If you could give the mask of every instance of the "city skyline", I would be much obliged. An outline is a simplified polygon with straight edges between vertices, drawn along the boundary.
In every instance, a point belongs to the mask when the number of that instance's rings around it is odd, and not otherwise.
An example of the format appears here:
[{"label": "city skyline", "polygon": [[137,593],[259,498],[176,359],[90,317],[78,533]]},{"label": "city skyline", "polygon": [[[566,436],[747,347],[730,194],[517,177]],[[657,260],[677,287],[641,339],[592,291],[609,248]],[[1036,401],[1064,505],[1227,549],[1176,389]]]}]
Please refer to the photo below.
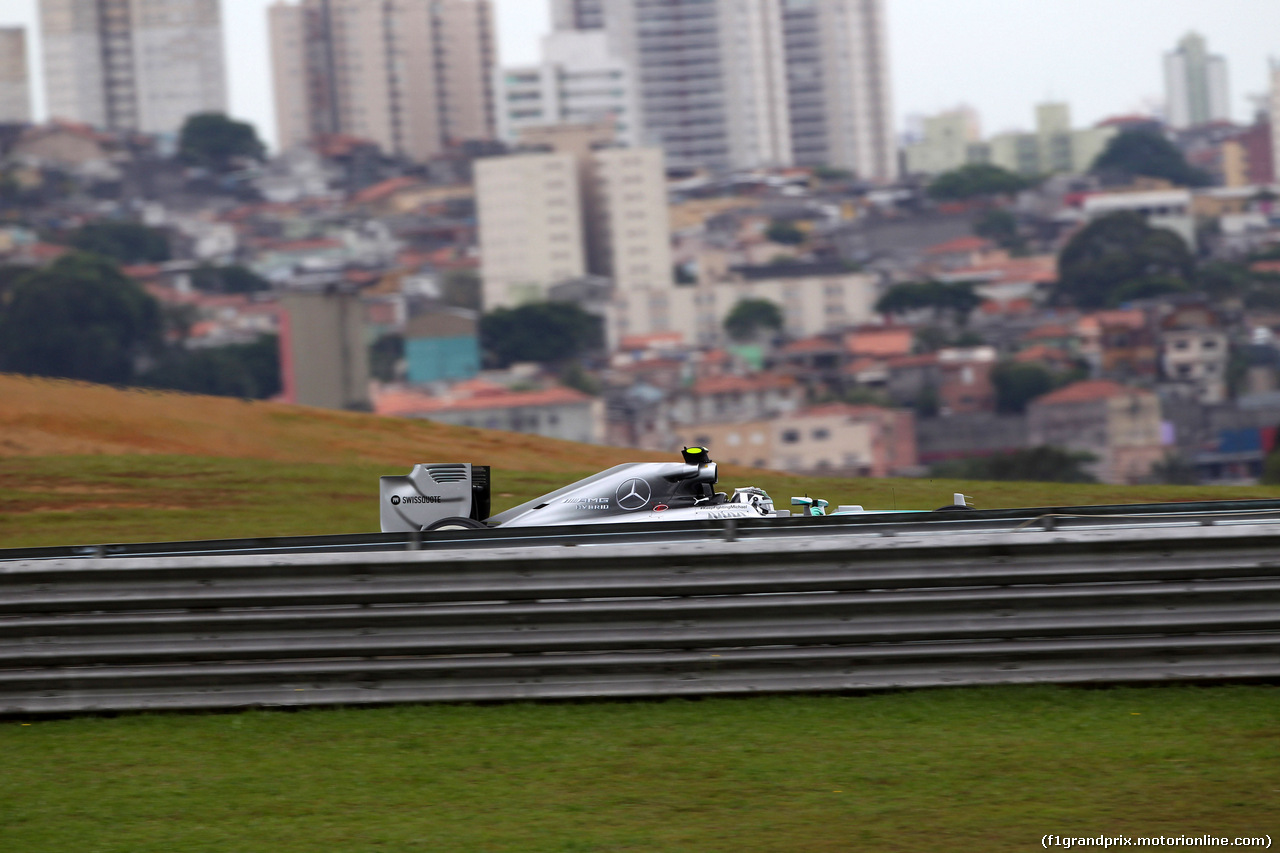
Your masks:
[{"label": "city skyline", "polygon": [[[984,135],[1011,129],[1026,129],[1032,124],[1034,104],[1048,100],[1067,101],[1081,126],[1112,115],[1154,108],[1163,101],[1162,56],[1191,30],[1204,36],[1211,51],[1227,58],[1231,83],[1230,118],[1243,123],[1253,117],[1248,97],[1265,94],[1269,82],[1268,57],[1280,55],[1280,4],[1259,4],[1250,0],[1223,0],[1211,7],[1199,0],[1049,0],[1031,5],[1009,0],[972,0],[964,5],[937,0],[886,0],[888,51],[895,130],[903,131],[910,116],[931,114],[966,103],[979,113]],[[267,8],[273,0],[222,0],[232,115],[254,122],[263,137],[273,143],[276,133],[267,41]],[[548,0],[494,0],[500,65],[536,62],[540,37],[551,28]],[[35,115],[46,117],[35,0],[0,0],[0,24],[29,27]]]}]

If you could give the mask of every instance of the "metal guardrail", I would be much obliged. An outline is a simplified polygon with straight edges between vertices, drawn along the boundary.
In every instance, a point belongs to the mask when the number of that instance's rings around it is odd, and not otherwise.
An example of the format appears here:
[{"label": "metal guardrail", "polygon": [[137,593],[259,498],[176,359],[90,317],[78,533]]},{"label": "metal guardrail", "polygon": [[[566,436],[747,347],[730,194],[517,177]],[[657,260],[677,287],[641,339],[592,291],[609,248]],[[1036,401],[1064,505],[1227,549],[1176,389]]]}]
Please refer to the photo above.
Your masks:
[{"label": "metal guardrail", "polygon": [[1275,513],[1197,512],[1110,518],[1078,512],[1014,518],[940,517],[922,524],[814,519],[711,529],[653,530],[644,549],[635,546],[637,531],[555,533],[528,530],[496,547],[491,537],[424,536],[415,550],[305,553],[176,550],[181,556],[57,557],[39,554],[0,560],[0,713],[19,715],[115,710],[168,709],[850,690],[959,684],[1280,678],[1280,524]]}]

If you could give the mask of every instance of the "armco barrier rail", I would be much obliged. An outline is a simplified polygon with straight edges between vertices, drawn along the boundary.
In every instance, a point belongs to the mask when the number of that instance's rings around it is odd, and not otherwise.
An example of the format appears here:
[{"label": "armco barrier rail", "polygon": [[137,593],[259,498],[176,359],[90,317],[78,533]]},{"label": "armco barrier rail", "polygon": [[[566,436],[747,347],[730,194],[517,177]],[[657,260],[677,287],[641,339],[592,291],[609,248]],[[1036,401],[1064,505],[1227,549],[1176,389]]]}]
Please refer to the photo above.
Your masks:
[{"label": "armco barrier rail", "polygon": [[993,530],[991,520],[937,524],[794,524],[697,531],[697,538],[656,536],[645,546],[584,535],[484,548],[455,536],[428,538],[420,550],[284,554],[280,553],[0,559],[0,713],[15,715],[138,709],[162,709],[853,690],[951,684],[1246,679],[1280,678],[1280,523],[1272,517],[1207,515],[1158,519],[1042,518]]}]

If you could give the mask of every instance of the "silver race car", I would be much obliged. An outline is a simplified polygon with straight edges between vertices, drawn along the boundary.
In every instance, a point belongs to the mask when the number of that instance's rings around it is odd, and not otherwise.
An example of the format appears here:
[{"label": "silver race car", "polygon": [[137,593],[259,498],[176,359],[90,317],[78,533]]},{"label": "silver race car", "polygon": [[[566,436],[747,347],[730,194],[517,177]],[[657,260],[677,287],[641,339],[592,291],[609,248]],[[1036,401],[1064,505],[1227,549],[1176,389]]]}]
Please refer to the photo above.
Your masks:
[{"label": "silver race car", "polygon": [[[717,468],[705,447],[685,447],[680,463],[627,463],[616,466],[490,517],[490,467],[463,463],[417,464],[408,475],[380,477],[380,518],[382,532],[401,532],[635,522],[788,517],[792,512],[776,510],[770,496],[761,488],[750,486],[735,489],[732,495],[715,491]],[[827,516],[828,501],[805,496],[790,499],[803,516]],[[840,505],[831,515],[876,513],[855,505]],[[967,496],[956,494],[947,510],[970,508]]]},{"label": "silver race car", "polygon": [[757,487],[737,488],[731,496],[714,490],[718,470],[705,447],[695,447],[682,450],[682,463],[630,463],[618,465],[491,517],[489,467],[467,464],[417,464],[407,476],[384,476],[380,478],[380,520],[383,533],[492,527],[518,527],[602,523],[771,517],[779,514],[767,492]]}]

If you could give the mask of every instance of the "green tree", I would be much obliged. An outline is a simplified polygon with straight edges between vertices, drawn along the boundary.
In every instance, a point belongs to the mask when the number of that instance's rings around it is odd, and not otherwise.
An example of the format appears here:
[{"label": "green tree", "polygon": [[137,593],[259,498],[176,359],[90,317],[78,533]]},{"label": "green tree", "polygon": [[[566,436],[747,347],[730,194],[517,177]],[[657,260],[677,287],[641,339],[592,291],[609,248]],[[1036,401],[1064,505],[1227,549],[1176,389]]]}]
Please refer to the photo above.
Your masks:
[{"label": "green tree", "polygon": [[481,347],[487,362],[496,367],[505,367],[515,362],[525,361],[552,364],[563,363],[604,345],[601,319],[572,303],[543,302],[526,304],[513,308],[501,308],[482,316],[479,328]]},{"label": "green tree", "polygon": [[405,344],[404,337],[399,334],[391,333],[380,336],[370,347],[370,373],[377,379],[383,382],[394,382],[401,378],[398,372],[399,363],[405,356]]},{"label": "green tree", "polygon": [[986,196],[1014,194],[1031,186],[1032,182],[1021,176],[997,166],[989,164],[969,164],[956,169],[940,174],[929,184],[927,191],[930,196],[938,200],[962,200]]},{"label": "green tree", "polygon": [[931,469],[931,476],[942,478],[1039,482],[1067,482],[1078,483],[1097,482],[1095,478],[1084,470],[1083,466],[1097,459],[1092,454],[1072,451],[1050,446],[1040,446],[1011,452],[940,463]]},{"label": "green tree", "polygon": [[95,255],[72,253],[61,257],[50,266],[19,278],[0,314],[0,370],[32,375],[78,379],[92,382],[126,384],[134,378],[136,362],[159,347],[162,320],[157,302],[108,260]]},{"label": "green tree", "polygon": [[179,348],[171,350],[150,370],[139,378],[138,385],[207,395],[238,397],[244,399],[266,399],[274,396],[281,391],[281,380],[278,336],[264,334],[252,343],[188,350]]},{"label": "green tree", "polygon": [[1197,187],[1210,185],[1211,179],[1208,174],[1189,165],[1179,150],[1161,134],[1147,130],[1135,130],[1121,133],[1112,138],[1091,166],[1090,172],[1110,181],[1127,182],[1138,176],[1161,178],[1182,186]]},{"label": "green tree", "polygon": [[930,280],[919,282],[911,282],[895,285],[881,296],[874,307],[876,311],[883,314],[900,315],[923,309],[930,309],[937,318],[947,317],[956,325],[965,325],[971,312],[982,303],[982,298],[976,293],[972,282],[943,282]]},{"label": "green tree", "polygon": [[251,270],[241,265],[213,266],[205,264],[196,268],[192,273],[192,284],[199,290],[212,293],[233,294],[246,294],[266,291],[271,289],[271,283]]},{"label": "green tree", "polygon": [[990,378],[995,389],[997,412],[1004,414],[1020,414],[1024,412],[1028,403],[1032,400],[1052,390],[1056,385],[1053,373],[1042,365],[1005,361],[998,364],[992,369]]},{"label": "green tree", "polygon": [[1188,289],[1194,276],[1194,258],[1183,239],[1168,229],[1153,228],[1136,212],[1122,211],[1099,217],[1073,236],[1059,257],[1058,300],[1089,310],[1115,305],[1127,298],[1154,290],[1166,292],[1171,288]]},{"label": "green tree", "polygon": [[171,255],[168,237],[165,232],[136,222],[114,221],[89,222],[69,234],[67,244],[83,252],[95,253],[115,260],[123,264],[156,263],[169,260]]},{"label": "green tree", "polygon": [[978,236],[991,240],[1011,252],[1019,252],[1025,250],[1025,245],[1018,231],[1018,222],[1016,217],[1012,212],[1002,209],[993,209],[982,214],[974,225],[974,233]]},{"label": "green tree", "polygon": [[730,312],[724,322],[724,328],[731,339],[740,342],[750,341],[765,330],[776,332],[783,328],[783,315],[778,306],[771,301],[760,299],[745,299],[739,301]]},{"label": "green tree", "polygon": [[798,245],[803,243],[806,238],[804,231],[791,222],[783,220],[773,220],[766,230],[765,235],[770,241],[785,245]]},{"label": "green tree", "polygon": [[262,160],[265,156],[265,148],[252,124],[234,120],[221,113],[200,113],[189,116],[184,123],[180,132],[178,147],[179,157],[188,164],[202,166],[217,172],[227,172],[235,167],[235,161],[246,159]]}]

